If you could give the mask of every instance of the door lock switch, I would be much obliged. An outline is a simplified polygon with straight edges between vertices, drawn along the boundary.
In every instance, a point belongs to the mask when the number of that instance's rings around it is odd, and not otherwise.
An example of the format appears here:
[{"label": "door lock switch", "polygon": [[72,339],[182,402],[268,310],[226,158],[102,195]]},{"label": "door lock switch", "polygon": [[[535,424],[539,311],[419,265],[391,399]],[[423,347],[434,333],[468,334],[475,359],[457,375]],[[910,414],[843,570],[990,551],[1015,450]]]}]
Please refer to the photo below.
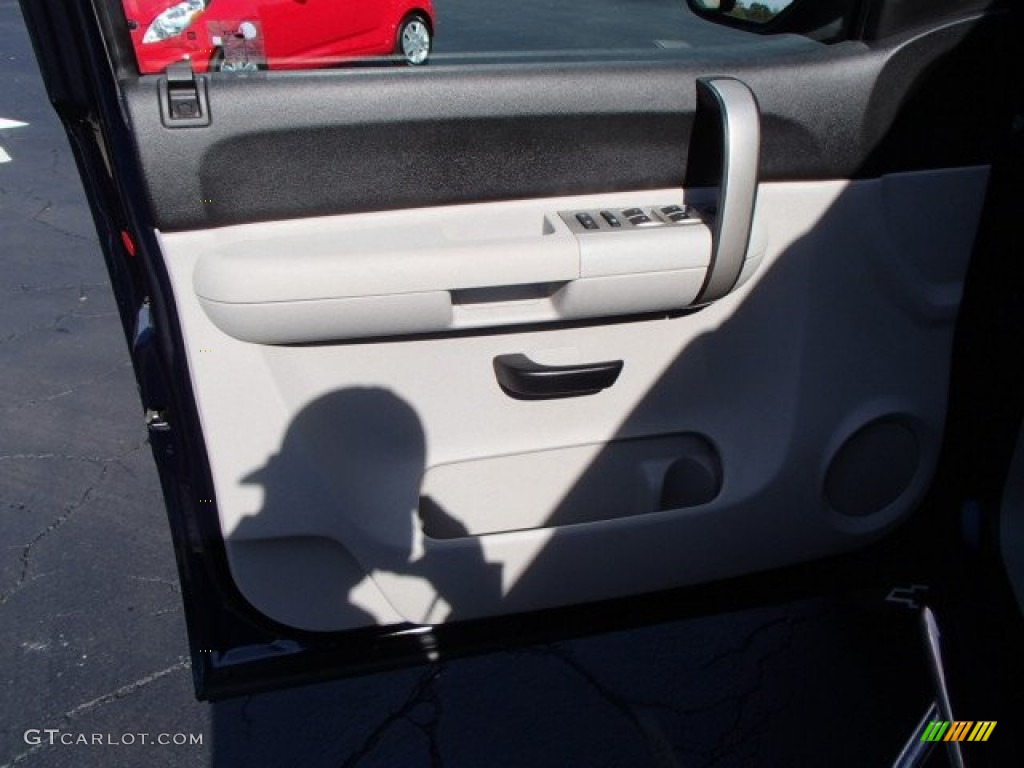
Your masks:
[{"label": "door lock switch", "polygon": [[174,128],[201,127],[210,124],[209,99],[206,78],[195,74],[189,62],[178,62],[168,66],[163,76],[158,82],[158,89],[161,120],[165,127]]},{"label": "door lock switch", "polygon": [[583,227],[588,230],[594,230],[599,229],[599,225],[588,212],[576,213],[576,218]]},{"label": "door lock switch", "polygon": [[675,224],[694,221],[691,209],[684,205],[671,205],[658,208],[656,212],[658,216],[668,223]]}]

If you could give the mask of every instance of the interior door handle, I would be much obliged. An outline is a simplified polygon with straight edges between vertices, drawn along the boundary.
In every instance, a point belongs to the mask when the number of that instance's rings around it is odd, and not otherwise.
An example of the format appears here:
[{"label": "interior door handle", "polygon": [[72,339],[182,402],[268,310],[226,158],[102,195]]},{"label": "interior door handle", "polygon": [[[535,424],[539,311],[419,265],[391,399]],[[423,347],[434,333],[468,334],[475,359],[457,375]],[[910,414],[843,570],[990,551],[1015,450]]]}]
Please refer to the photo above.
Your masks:
[{"label": "interior door handle", "polygon": [[617,379],[624,365],[622,360],[566,366],[549,366],[536,363],[523,354],[508,354],[495,357],[493,363],[496,377],[501,388],[510,396],[519,399],[549,399],[582,396],[594,394],[613,385]]},{"label": "interior door handle", "polygon": [[694,304],[704,304],[718,299],[729,293],[736,284],[742,271],[750,238],[757,188],[760,147],[760,112],[755,96],[747,85],[734,78],[710,77],[697,79],[698,107],[717,117],[717,130],[721,143],[718,203],[712,231],[712,256],[705,283]]}]

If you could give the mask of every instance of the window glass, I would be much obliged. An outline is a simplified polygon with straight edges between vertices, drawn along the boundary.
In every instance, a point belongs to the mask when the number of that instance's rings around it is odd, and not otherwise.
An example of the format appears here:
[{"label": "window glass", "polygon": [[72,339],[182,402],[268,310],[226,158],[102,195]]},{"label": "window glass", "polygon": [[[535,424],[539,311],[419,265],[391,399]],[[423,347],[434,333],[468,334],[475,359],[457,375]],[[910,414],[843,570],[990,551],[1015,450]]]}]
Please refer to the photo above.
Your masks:
[{"label": "window glass", "polygon": [[[692,13],[684,0],[354,0],[117,0],[123,9],[141,73],[160,73],[170,64],[187,58],[197,71],[243,72],[264,69],[299,69],[319,67],[383,65],[420,66],[437,63],[550,60],[638,59],[686,55],[687,50],[764,42],[762,37],[702,20]],[[737,4],[734,13],[774,13],[782,4],[781,0]]]}]

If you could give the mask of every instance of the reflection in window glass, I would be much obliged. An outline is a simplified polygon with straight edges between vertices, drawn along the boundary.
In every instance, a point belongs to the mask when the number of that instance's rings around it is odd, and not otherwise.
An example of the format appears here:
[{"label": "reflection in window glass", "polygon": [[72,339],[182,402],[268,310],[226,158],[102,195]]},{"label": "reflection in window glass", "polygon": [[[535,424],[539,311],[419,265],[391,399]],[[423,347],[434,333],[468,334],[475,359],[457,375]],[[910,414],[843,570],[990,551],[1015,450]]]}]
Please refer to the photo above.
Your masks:
[{"label": "reflection in window glass", "polygon": [[755,23],[765,23],[771,21],[784,9],[791,4],[792,0],[737,0],[735,7],[727,14],[733,17]]},{"label": "reflection in window glass", "polygon": [[[512,3],[500,0],[160,0],[121,0],[139,67],[143,73],[160,73],[173,63],[188,59],[196,71],[244,72],[265,69],[292,69],[359,64],[422,66],[428,62],[449,63],[482,61],[623,59],[671,55],[688,49],[750,42],[752,35],[703,21],[691,13],[684,0],[522,0]],[[766,0],[769,8],[780,5],[776,0]]]}]

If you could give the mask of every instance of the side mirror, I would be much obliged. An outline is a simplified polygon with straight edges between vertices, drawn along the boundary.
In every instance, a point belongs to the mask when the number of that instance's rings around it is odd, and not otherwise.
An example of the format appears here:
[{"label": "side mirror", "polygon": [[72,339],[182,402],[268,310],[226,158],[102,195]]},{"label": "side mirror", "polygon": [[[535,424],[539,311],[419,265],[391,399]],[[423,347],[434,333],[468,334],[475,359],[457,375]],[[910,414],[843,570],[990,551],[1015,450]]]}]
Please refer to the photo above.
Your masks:
[{"label": "side mirror", "polygon": [[720,20],[724,17],[740,22],[753,25],[764,24],[771,22],[791,5],[795,0],[688,0],[689,5],[694,12],[706,18]]},{"label": "side mirror", "polygon": [[759,34],[798,34],[820,42],[834,42],[845,39],[857,39],[861,0],[687,0],[688,6],[693,13],[709,22]]}]

